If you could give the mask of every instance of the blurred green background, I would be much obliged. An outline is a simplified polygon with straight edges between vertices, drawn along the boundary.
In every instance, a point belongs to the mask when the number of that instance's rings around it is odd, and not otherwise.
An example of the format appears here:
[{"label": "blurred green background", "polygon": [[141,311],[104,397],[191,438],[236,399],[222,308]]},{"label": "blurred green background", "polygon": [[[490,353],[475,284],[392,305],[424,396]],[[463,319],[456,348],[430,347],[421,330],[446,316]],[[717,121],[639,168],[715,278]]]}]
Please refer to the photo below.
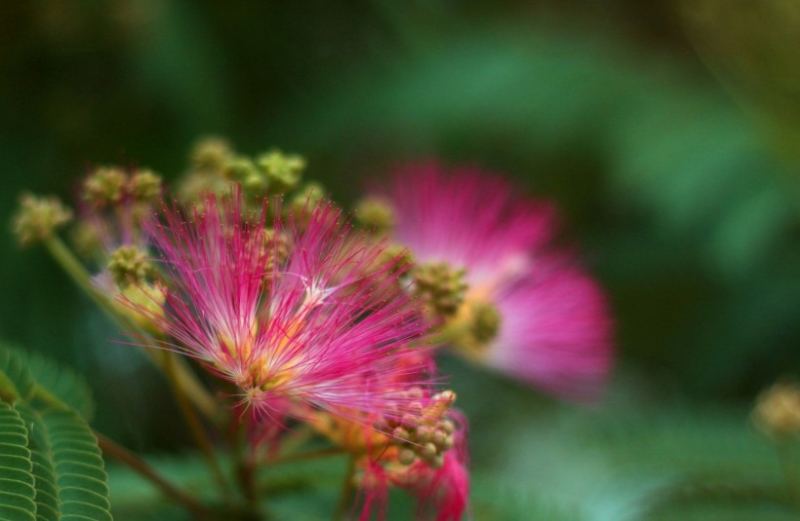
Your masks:
[{"label": "blurred green background", "polygon": [[[245,154],[276,147],[308,157],[308,176],[318,179],[340,200],[351,203],[366,183],[379,181],[396,161],[437,157],[451,164],[471,163],[510,175],[531,194],[556,200],[562,208],[565,234],[579,245],[587,264],[607,288],[617,323],[618,365],[607,401],[589,409],[558,405],[520,385],[446,359],[443,365],[472,420],[477,519],[528,519],[481,502],[481,494],[503,497],[504,508],[542,497],[542,519],[628,519],[638,498],[674,474],[660,465],[692,449],[708,456],[710,446],[720,450],[719,462],[736,454],[744,468],[774,470],[773,456],[748,425],[747,410],[758,390],[800,367],[800,65],[800,6],[791,0],[700,0],[692,2],[468,1],[236,2],[145,0],[34,0],[0,4],[0,101],[0,156],[5,187],[0,192],[0,215],[7,222],[21,190],[56,194],[72,202],[78,179],[93,165],[111,163],[147,166],[173,180],[184,170],[189,146],[200,136],[219,133]],[[98,397],[97,428],[133,448],[163,455],[186,449],[185,427],[166,420],[175,414],[164,383],[133,348],[113,342],[122,336],[74,287],[42,250],[20,251],[8,233],[0,245],[0,336],[52,355],[90,376]],[[757,519],[782,519],[783,512],[766,509]],[[628,459],[652,462],[628,472]]]}]

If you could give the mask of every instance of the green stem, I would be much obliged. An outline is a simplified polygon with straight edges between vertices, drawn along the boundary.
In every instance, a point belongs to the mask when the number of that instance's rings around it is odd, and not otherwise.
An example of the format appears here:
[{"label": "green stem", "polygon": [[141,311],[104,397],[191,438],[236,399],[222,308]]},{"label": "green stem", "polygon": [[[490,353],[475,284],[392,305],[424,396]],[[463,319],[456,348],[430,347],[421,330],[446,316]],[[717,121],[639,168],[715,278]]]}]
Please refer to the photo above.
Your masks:
[{"label": "green stem", "polygon": [[[85,268],[57,236],[51,236],[43,242],[48,251],[79,287],[104,311],[121,327],[139,334],[144,338],[151,337],[129,318],[121,314],[114,307],[107,297],[92,286],[89,274]],[[219,417],[216,401],[201,384],[185,362],[181,360],[175,365],[175,371],[178,376],[176,380],[185,391],[194,405],[209,419],[216,422]],[[143,350],[148,356],[160,369],[165,370],[164,366],[157,353],[150,349]]]},{"label": "green stem", "polygon": [[346,518],[349,506],[354,487],[353,483],[355,472],[355,459],[351,457],[348,463],[348,467],[343,482],[339,502],[337,508],[334,513],[333,521],[344,521]]},{"label": "green stem", "polygon": [[207,521],[219,521],[214,512],[205,506],[192,496],[171,483],[163,477],[152,467],[133,453],[94,430],[94,434],[98,441],[99,446],[103,454],[112,458],[127,466],[160,489],[165,495],[180,504],[196,519]]}]

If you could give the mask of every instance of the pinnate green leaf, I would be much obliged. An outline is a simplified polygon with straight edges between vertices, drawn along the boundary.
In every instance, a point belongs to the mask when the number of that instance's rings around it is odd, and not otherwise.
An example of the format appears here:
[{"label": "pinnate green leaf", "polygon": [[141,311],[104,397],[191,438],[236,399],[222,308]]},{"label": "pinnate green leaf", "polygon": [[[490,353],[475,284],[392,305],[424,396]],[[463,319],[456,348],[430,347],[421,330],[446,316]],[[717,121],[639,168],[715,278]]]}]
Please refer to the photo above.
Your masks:
[{"label": "pinnate green leaf", "polygon": [[31,451],[27,448],[28,432],[24,422],[17,411],[6,403],[0,401],[0,519],[5,519],[17,521],[34,521],[36,512],[34,478],[32,472]]}]

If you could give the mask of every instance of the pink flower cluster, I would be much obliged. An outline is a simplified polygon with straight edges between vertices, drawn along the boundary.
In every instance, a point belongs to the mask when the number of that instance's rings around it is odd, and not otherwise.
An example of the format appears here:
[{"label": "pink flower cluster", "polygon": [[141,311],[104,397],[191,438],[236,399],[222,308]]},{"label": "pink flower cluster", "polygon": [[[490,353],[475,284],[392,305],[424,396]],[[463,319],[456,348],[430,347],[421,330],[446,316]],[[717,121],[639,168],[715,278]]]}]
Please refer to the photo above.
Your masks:
[{"label": "pink flower cluster", "polygon": [[[468,486],[463,435],[457,432],[459,449],[447,452],[441,469],[433,469],[420,460],[406,467],[396,461],[398,439],[380,430],[380,425],[398,425],[407,421],[431,422],[428,412],[437,408],[432,392],[436,379],[426,335],[429,329],[419,308],[403,289],[401,279],[406,269],[400,258],[387,257],[384,244],[352,231],[341,212],[328,203],[311,204],[302,218],[286,223],[269,215],[282,213],[265,205],[257,212],[248,214],[242,192],[236,188],[225,198],[209,194],[194,208],[165,208],[163,220],[150,220],[146,227],[168,279],[165,304],[156,311],[129,300],[124,303],[151,319],[166,336],[160,346],[195,358],[218,376],[235,384],[242,396],[241,403],[255,411],[257,417],[271,425],[280,424],[287,415],[317,426],[335,423],[337,431],[330,438],[353,448],[353,455],[374,469],[385,465],[404,469],[405,487],[416,492],[422,504],[440,506],[443,511],[460,513],[443,519],[457,519],[466,507]],[[372,452],[366,449],[365,438],[382,439],[383,449]],[[374,500],[363,511],[371,512]],[[422,520],[429,510],[420,510]]]},{"label": "pink flower cluster", "polygon": [[[280,204],[250,211],[239,187],[222,196],[206,194],[197,206],[164,208],[163,218],[147,220],[144,231],[158,253],[166,282],[156,307],[123,299],[123,304],[149,319],[161,333],[160,347],[190,356],[236,387],[242,402],[265,424],[281,426],[287,416],[307,422],[318,432],[349,452],[362,478],[359,500],[362,521],[385,514],[389,486],[404,488],[419,499],[418,519],[458,521],[467,509],[469,486],[464,418],[449,408],[455,395],[437,392],[430,333],[444,334],[452,348],[472,361],[496,368],[557,395],[578,400],[596,398],[607,380],[612,361],[611,326],[602,290],[578,264],[572,251],[552,247],[556,226],[553,206],[519,196],[507,181],[470,168],[448,173],[434,163],[401,168],[380,195],[392,208],[396,224],[391,239],[411,250],[414,264],[442,263],[464,272],[465,292],[453,312],[436,323],[421,302],[414,298],[406,252],[390,254],[389,241],[354,232],[343,213],[328,202],[308,203],[304,215],[282,220]],[[489,334],[470,333],[482,318]]]},{"label": "pink flower cluster", "polygon": [[612,363],[611,324],[604,295],[595,281],[578,264],[573,252],[551,247],[557,227],[554,208],[550,204],[521,197],[515,187],[500,177],[487,174],[477,169],[463,168],[448,173],[436,163],[402,167],[395,172],[391,187],[380,194],[393,206],[396,222],[393,238],[410,248],[417,262],[444,262],[466,270],[467,292],[465,306],[486,302],[495,306],[499,316],[499,329],[494,339],[479,349],[460,349],[456,339],[454,347],[474,361],[493,367],[560,396],[578,400],[593,399],[604,388]]}]

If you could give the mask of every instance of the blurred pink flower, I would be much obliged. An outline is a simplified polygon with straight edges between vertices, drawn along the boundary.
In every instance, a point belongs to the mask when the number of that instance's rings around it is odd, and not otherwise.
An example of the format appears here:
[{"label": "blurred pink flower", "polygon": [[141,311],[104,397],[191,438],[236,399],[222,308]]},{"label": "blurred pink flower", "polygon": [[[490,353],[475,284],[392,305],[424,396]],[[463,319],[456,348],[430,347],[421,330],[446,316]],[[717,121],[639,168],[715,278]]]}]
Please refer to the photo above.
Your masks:
[{"label": "blurred pink flower", "polygon": [[436,163],[400,167],[394,174],[391,188],[379,193],[393,208],[396,221],[393,238],[408,247],[417,263],[442,262],[466,270],[465,280],[469,286],[462,306],[454,321],[475,316],[476,305],[492,305],[499,316],[499,327],[489,342],[453,341],[456,351],[476,362],[490,366],[562,397],[580,400],[595,398],[604,387],[612,364],[611,322],[603,292],[595,281],[578,265],[573,252],[551,248],[556,228],[554,207],[548,203],[521,197],[518,189],[502,178],[471,168],[460,168],[448,173]]},{"label": "blurred pink flower", "polygon": [[[299,416],[314,409],[351,413],[359,419],[375,414],[403,415],[408,399],[403,391],[410,385],[429,385],[425,371],[428,361],[423,356],[415,367],[408,364],[409,343],[420,339],[426,328],[419,312],[400,288],[392,265],[375,265],[383,248],[353,233],[346,224],[340,224],[341,212],[326,203],[310,207],[302,225],[285,225],[278,219],[268,223],[266,202],[261,211],[247,216],[241,190],[236,187],[228,198],[207,194],[198,207],[165,209],[164,221],[150,220],[148,230],[162,260],[169,287],[162,313],[149,313],[170,339],[160,346],[196,358],[216,374],[237,384],[244,396],[244,403],[275,418],[288,414]],[[279,243],[264,238],[286,233],[292,245],[284,256],[278,254]]]}]

